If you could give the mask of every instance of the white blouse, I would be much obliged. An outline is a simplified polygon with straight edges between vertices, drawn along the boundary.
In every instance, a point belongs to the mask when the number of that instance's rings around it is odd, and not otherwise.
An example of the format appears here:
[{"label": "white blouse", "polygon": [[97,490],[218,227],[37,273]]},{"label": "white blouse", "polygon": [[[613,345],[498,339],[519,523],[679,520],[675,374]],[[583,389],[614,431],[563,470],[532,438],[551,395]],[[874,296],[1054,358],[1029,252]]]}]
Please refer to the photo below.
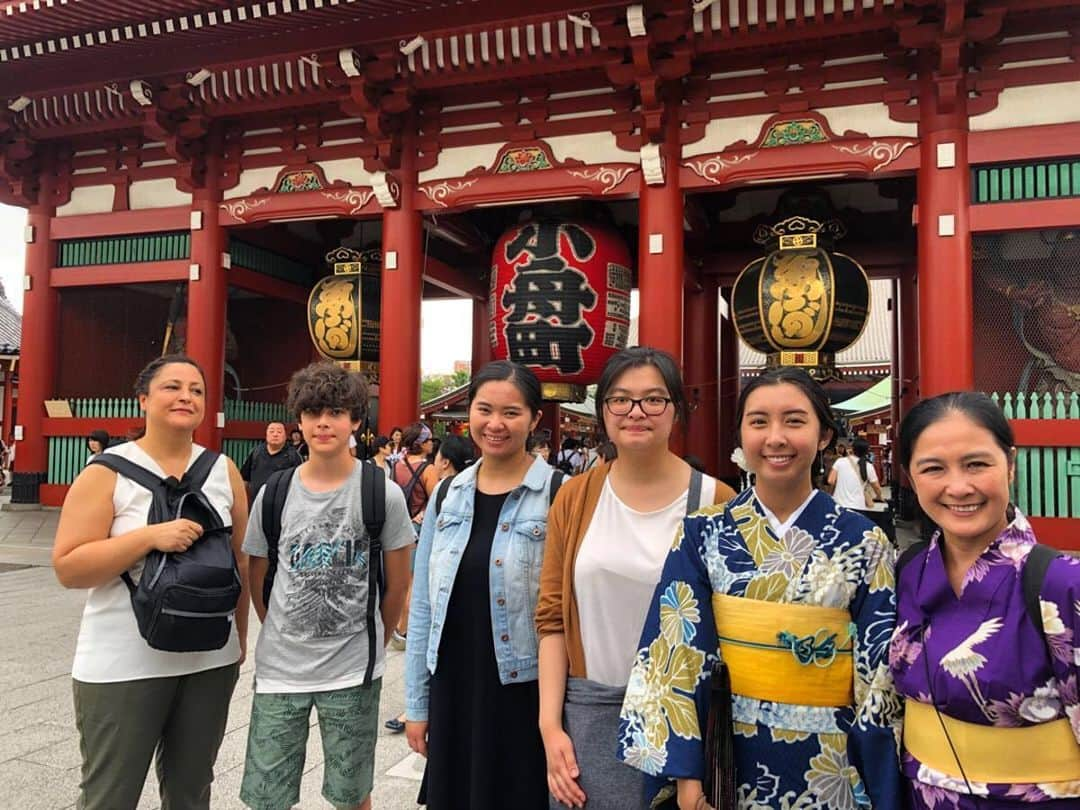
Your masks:
[{"label": "white blouse", "polygon": [[[189,674],[232,664],[239,660],[240,649],[235,625],[226,645],[220,650],[183,653],[166,652],[151,648],[139,633],[130,599],[130,591],[118,575],[106,584],[89,589],[76,647],[72,676],[75,680],[91,683],[117,682]],[[116,537],[146,525],[152,498],[150,491],[118,474],[113,496],[114,519],[108,537]],[[226,458],[223,454],[215,464],[202,490],[219,513],[225,525],[231,525],[231,510],[233,499]],[[134,442],[127,442],[105,450],[141,465],[165,478],[165,473],[157,463]],[[205,448],[193,445],[189,467]],[[134,577],[142,566],[141,560],[130,570]]]},{"label": "white blouse", "polygon": [[[579,615],[587,676],[590,680],[616,687],[626,686],[636,655],[644,622],[666,558],[682,520],[687,512],[687,490],[664,508],[649,512],[636,511],[619,499],[607,478],[577,555],[574,572],[574,589]],[[702,480],[700,500],[690,511],[711,505],[715,494],[716,480],[704,474]]]}]

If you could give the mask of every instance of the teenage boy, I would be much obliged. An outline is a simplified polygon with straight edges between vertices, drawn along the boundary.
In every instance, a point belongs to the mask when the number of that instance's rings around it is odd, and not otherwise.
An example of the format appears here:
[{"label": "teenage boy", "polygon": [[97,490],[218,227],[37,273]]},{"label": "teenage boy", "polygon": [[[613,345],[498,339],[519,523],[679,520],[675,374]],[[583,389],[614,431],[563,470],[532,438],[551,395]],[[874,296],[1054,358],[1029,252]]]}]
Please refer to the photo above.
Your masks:
[{"label": "teenage boy", "polygon": [[263,526],[263,500],[269,486],[254,501],[243,548],[250,554],[253,602],[263,624],[255,654],[255,689],[240,800],[256,810],[286,810],[299,802],[311,707],[316,707],[325,758],[322,794],[338,810],[367,810],[370,806],[384,646],[402,608],[409,577],[410,555],[415,539],[401,489],[385,486],[385,519],[381,533],[384,586],[376,616],[376,660],[370,682],[364,682],[368,663],[368,540],[362,512],[362,463],[350,456],[348,440],[362,420],[368,400],[364,379],[330,363],[315,363],[294,374],[289,387],[288,408],[298,419],[311,456],[292,475],[281,516],[276,569],[268,604],[263,603],[263,583],[268,571],[269,544]]}]

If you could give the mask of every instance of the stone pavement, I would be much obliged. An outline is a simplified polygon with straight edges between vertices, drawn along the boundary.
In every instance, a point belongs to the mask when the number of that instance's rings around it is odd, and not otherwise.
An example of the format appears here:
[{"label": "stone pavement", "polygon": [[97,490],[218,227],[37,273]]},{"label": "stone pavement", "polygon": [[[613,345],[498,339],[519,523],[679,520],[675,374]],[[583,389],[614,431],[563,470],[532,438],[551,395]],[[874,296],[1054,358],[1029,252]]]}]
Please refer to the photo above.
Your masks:
[{"label": "stone pavement", "polygon": [[[56,582],[51,567],[38,567],[48,559],[58,512],[0,512],[0,807],[24,810],[57,810],[74,807],[78,790],[80,757],[73,715],[70,673],[74,647],[86,592],[65,590]],[[403,709],[403,652],[388,651],[387,669],[384,676],[373,806],[376,810],[414,809],[423,762],[409,751],[403,735],[392,735],[380,726],[382,720]],[[217,766],[212,806],[216,810],[243,809],[238,797],[251,703],[253,665],[249,660],[242,668]],[[330,807],[320,796],[323,758],[317,729],[312,727],[299,806],[304,810]],[[160,807],[152,768],[138,810]],[[254,620],[248,648],[253,651],[259,626]]]}]

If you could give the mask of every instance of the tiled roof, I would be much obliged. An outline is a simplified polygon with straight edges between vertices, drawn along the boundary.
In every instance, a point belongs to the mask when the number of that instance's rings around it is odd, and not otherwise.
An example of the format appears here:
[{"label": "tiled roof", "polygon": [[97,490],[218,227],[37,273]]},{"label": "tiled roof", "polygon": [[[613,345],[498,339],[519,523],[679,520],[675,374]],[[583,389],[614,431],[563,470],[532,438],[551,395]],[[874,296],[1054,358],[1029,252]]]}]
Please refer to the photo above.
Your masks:
[{"label": "tiled roof", "polygon": [[6,297],[0,292],[0,354],[18,354],[21,341],[21,316]]}]

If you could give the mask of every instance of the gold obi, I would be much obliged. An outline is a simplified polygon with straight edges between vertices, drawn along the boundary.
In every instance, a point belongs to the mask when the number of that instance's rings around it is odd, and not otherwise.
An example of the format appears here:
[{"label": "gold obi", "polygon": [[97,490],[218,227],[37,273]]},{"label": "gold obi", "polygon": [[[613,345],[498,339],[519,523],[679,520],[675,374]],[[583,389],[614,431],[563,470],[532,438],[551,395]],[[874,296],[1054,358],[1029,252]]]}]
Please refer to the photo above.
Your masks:
[{"label": "gold obi", "polygon": [[853,631],[850,613],[845,609],[782,603],[713,594],[712,602],[722,658],[729,668],[733,693],[761,700],[809,706],[841,707],[853,704]]},{"label": "gold obi", "polygon": [[[963,721],[938,713],[933,706],[906,698],[903,737],[905,749],[922,764],[959,780],[963,778],[957,756],[968,779],[977,782],[1007,784],[1044,783],[1080,780],[1080,748],[1066,718],[1033,726],[1021,727],[996,727]],[[948,738],[943,730],[942,722],[948,730]],[[950,739],[958,755],[953,755]]]}]

